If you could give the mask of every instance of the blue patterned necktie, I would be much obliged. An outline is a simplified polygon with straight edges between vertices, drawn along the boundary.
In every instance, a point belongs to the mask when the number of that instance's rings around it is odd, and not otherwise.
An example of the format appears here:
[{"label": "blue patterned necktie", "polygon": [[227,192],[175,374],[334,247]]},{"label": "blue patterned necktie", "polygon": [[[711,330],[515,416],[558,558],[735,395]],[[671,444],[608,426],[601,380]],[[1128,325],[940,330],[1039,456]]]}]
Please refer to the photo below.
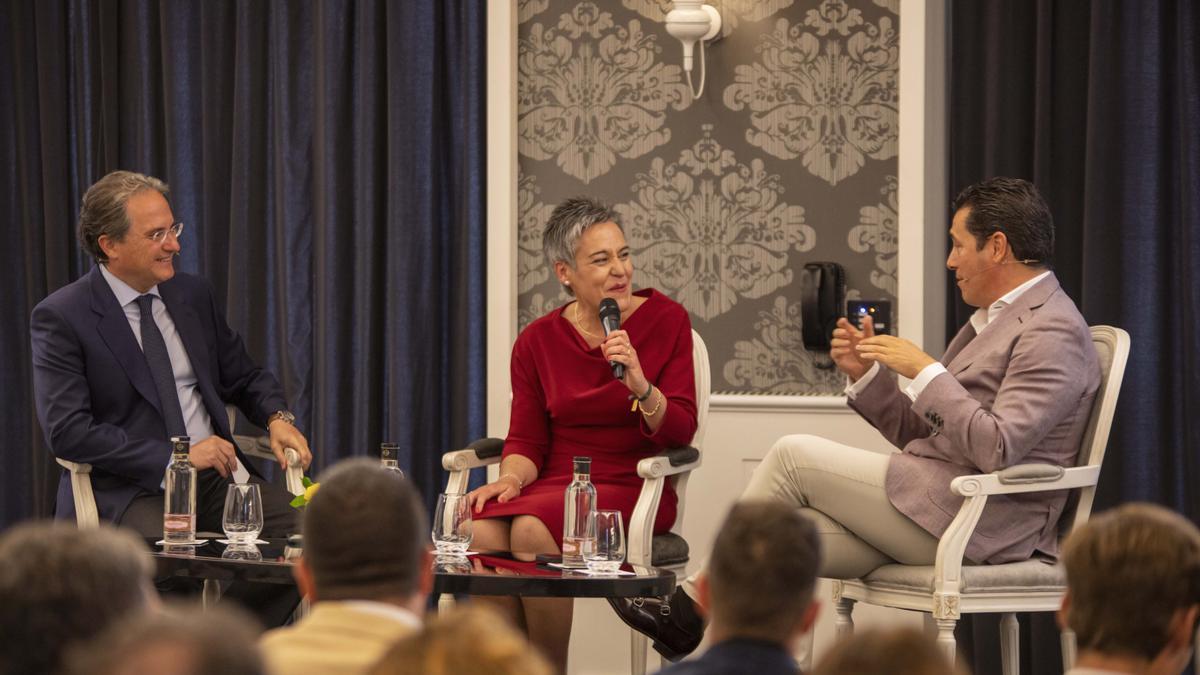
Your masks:
[{"label": "blue patterned necktie", "polygon": [[159,398],[166,425],[168,437],[188,435],[182,412],[169,354],[163,337],[154,320],[152,310],[153,295],[147,294],[138,297],[137,302],[141,314],[140,329],[143,351],[151,373]]}]

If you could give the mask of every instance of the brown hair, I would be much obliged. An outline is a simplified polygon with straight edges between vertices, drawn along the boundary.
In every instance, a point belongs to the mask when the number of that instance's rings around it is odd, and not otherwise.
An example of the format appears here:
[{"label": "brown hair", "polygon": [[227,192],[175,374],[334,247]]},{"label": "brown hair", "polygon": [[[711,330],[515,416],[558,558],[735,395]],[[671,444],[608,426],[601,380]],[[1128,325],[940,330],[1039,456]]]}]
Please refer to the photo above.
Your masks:
[{"label": "brown hair", "polygon": [[109,173],[92,185],[84,195],[79,216],[78,238],[85,250],[98,262],[107,262],[107,257],[98,243],[99,237],[107,235],[111,240],[122,241],[130,226],[126,208],[127,201],[134,195],[144,190],[155,190],[165,197],[169,191],[167,184],[157,178],[139,173],[118,170]]},{"label": "brown hair", "polygon": [[885,630],[877,629],[858,632],[839,642],[821,658],[811,675],[957,675],[962,672],[948,660],[928,635],[911,628]]},{"label": "brown hair", "polygon": [[1076,634],[1078,647],[1106,654],[1123,654],[1152,660],[1168,644],[1170,621],[1176,612],[1200,604],[1200,531],[1187,519],[1162,507],[1141,503],[1129,504],[1101,514],[1071,534],[1064,546],[1063,561],[1067,574],[1069,601],[1066,611],[1066,622]]},{"label": "brown hair", "polygon": [[775,502],[748,501],[734,504],[717,534],[708,568],[713,617],[734,636],[783,642],[791,638],[799,626],[812,599],[820,557],[819,542],[814,525],[795,509]]},{"label": "brown hair", "polygon": [[456,675],[462,673],[485,673],[497,675],[551,675],[553,670],[547,660],[497,612],[481,606],[463,606],[448,614],[435,618],[420,632],[403,638],[390,649],[371,671],[369,675]]},{"label": "brown hair", "polygon": [[376,599],[387,596],[409,596],[419,590],[422,554],[429,539],[429,529],[425,511],[411,482],[381,467],[377,462],[364,458],[341,460],[323,475],[320,487],[306,508],[303,518],[304,556],[321,600]]}]

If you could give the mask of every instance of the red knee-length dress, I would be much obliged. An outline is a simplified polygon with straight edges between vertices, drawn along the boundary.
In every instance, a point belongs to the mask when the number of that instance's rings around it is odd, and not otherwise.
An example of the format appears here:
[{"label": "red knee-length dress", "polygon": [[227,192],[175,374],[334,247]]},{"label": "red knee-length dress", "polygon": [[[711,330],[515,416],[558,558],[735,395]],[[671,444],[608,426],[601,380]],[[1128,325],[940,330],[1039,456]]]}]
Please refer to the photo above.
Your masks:
[{"label": "red knee-length dress", "polygon": [[[668,409],[658,430],[652,433],[639,410],[633,410],[629,390],[615,378],[599,347],[591,348],[563,314],[567,304],[530,323],[517,338],[511,358],[512,410],[503,456],[521,455],[531,460],[538,469],[538,478],[525,486],[518,497],[504,504],[490,499],[475,519],[532,515],[542,520],[561,547],[565,489],[572,479],[572,459],[576,456],[591,456],[591,479],[597,490],[597,509],[620,509],[627,527],[643,481],[636,473],[637,462],[666,448],[690,444],[697,426],[690,318],[682,306],[651,288],[634,293],[647,299],[621,326],[628,334],[647,379],[668,398]],[[675,521],[677,500],[672,485],[666,484],[653,527],[656,533],[667,532]]]}]

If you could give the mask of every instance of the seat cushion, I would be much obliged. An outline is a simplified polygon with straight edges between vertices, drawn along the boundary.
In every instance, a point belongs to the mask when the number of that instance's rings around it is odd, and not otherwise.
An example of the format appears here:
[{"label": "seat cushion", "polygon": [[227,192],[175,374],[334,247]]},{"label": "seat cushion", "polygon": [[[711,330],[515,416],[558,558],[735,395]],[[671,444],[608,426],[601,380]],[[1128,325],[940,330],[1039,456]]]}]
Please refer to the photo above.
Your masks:
[{"label": "seat cushion", "polygon": [[670,532],[653,536],[651,544],[651,565],[657,567],[672,566],[686,564],[689,559],[689,547],[686,541],[680,536]]},{"label": "seat cushion", "polygon": [[[1016,591],[1035,592],[1052,591],[1061,592],[1066,590],[1065,570],[1062,566],[1044,559],[1032,559],[1026,561],[993,565],[971,565],[962,567],[962,582],[960,589],[961,594]],[[934,566],[911,566],[892,564],[879,567],[861,580],[870,586],[899,590],[933,592]]]}]

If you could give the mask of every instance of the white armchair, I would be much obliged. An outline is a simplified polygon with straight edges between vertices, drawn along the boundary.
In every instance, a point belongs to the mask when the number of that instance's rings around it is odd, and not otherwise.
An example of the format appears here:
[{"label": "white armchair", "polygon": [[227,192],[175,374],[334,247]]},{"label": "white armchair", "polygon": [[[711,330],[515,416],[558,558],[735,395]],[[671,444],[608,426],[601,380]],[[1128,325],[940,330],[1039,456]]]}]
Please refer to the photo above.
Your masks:
[{"label": "white armchair", "polygon": [[[951,661],[957,653],[953,629],[962,613],[1002,613],[1001,627],[1002,673],[1016,675],[1019,670],[1018,622],[1015,613],[1057,611],[1067,586],[1063,566],[1039,559],[996,565],[963,565],[963,553],[990,495],[1069,489],[1080,489],[1073,511],[1065,510],[1060,526],[1063,537],[1088,520],[1130,347],[1128,332],[1110,326],[1095,326],[1090,329],[1099,356],[1102,378],[1082,440],[1076,467],[1065,468],[1051,465],[1018,465],[990,474],[960,476],[951,482],[951,491],[966,498],[959,511],[940,540],[934,566],[884,565],[860,579],[833,581],[837,633],[840,637],[854,630],[851,615],[855,602],[926,612],[937,625],[937,641]],[[1062,633],[1064,670],[1073,665],[1075,648],[1073,633]]]},{"label": "white armchair", "polygon": [[[82,528],[97,527],[100,522],[91,483],[91,464],[79,463],[56,457],[57,463],[70,472],[73,497],[75,508],[77,525]],[[240,449],[246,456],[275,461],[268,438],[235,435],[234,439]],[[289,447],[284,454],[289,464],[285,474],[285,484],[290,494],[297,495],[302,494],[305,488],[302,483],[303,470],[298,453]],[[227,413],[231,430],[236,420],[236,409],[229,405]]]},{"label": "white armchair", "polygon": [[[689,547],[682,535],[687,480],[691,471],[700,466],[702,445],[706,426],[711,388],[709,359],[705,344],[699,334],[693,330],[693,355],[698,427],[690,446],[667,449],[658,455],[641,460],[637,467],[637,473],[643,480],[643,486],[630,518],[626,560],[631,564],[659,567],[682,573],[689,560]],[[465,449],[444,453],[442,460],[443,468],[450,473],[446,490],[447,495],[466,493],[470,469],[499,463],[503,447],[503,439],[488,438],[473,442]],[[675,523],[668,533],[653,535],[653,522],[667,480],[673,481],[677,499],[677,513]],[[648,642],[643,634],[631,630],[632,672],[636,675],[645,673]]]}]

